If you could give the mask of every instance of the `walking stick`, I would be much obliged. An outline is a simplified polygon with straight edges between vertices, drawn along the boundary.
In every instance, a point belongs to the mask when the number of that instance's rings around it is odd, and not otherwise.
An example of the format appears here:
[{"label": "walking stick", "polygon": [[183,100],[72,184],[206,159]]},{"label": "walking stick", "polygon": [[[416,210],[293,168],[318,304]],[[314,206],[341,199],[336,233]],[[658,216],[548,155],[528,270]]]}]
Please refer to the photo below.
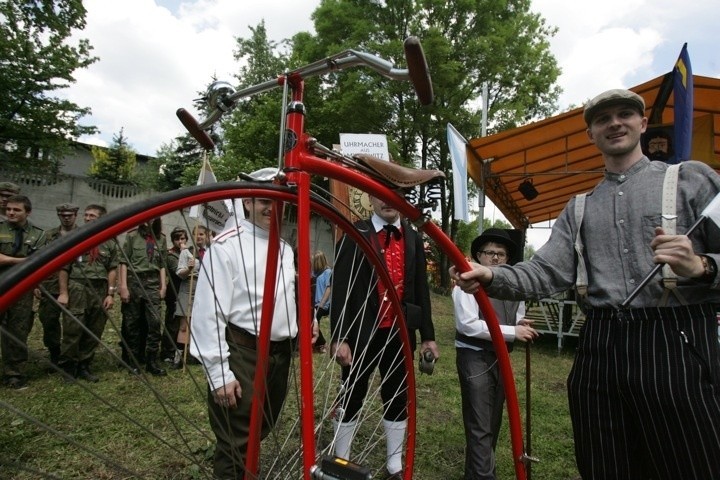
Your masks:
[{"label": "walking stick", "polygon": [[526,392],[526,447],[525,452],[529,460],[526,464],[526,479],[531,480],[532,463],[531,430],[531,349],[530,342],[525,342]]},{"label": "walking stick", "polygon": [[[194,296],[194,286],[195,274],[199,266],[197,262],[196,254],[193,250],[192,256],[193,264],[193,269],[189,273],[189,279],[187,304],[176,339],[176,343],[183,343],[182,362],[182,372],[185,374],[187,362],[187,357],[190,338],[190,325],[192,308]],[[197,227],[197,222],[195,226],[191,231],[193,236]],[[193,237],[193,244],[195,242]]]},{"label": "walking stick", "polygon": [[[182,328],[184,325],[186,334],[184,335],[182,362],[183,362],[182,371],[185,374],[187,362],[188,349],[190,338],[190,325],[193,300],[194,276],[192,271],[190,277],[188,296],[188,306],[186,311],[187,315],[183,317],[183,325],[181,325],[181,332],[183,331]],[[195,260],[195,253],[193,253],[193,260]],[[194,266],[194,270],[198,267]],[[178,341],[180,339],[178,335]]]},{"label": "walking stick", "polygon": [[531,434],[532,434],[531,427],[531,347],[530,342],[525,342],[526,378],[526,433],[525,438],[526,440],[525,451],[522,457],[522,461],[525,466],[526,474],[526,480],[531,480],[532,474],[532,463],[540,460],[536,457],[532,457]]}]

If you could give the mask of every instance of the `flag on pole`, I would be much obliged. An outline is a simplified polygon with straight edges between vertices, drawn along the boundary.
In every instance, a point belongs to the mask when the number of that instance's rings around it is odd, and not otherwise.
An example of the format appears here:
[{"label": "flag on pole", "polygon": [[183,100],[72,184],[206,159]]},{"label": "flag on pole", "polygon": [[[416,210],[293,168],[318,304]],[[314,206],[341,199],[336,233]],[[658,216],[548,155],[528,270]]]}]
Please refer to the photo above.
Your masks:
[{"label": "flag on pole", "polygon": [[[223,200],[218,200],[213,202],[192,206],[189,215],[191,218],[204,219],[208,228],[217,233],[223,230],[226,222],[230,215],[229,211],[226,204]],[[197,185],[201,185],[217,183],[217,181],[206,155],[203,160],[203,164],[198,178]]]},{"label": "flag on pole", "polygon": [[718,193],[713,199],[705,208],[701,213],[701,216],[710,219],[720,228],[720,193]]},{"label": "flag on pole", "polygon": [[447,139],[452,165],[453,180],[454,200],[454,219],[469,222],[468,192],[467,185],[467,152],[466,150],[467,142],[463,136],[449,123],[447,125]]},{"label": "flag on pole", "polygon": [[674,121],[674,145],[675,157],[678,162],[690,159],[692,146],[693,114],[694,107],[693,94],[693,79],[691,65],[686,43],[685,43],[673,70]]}]

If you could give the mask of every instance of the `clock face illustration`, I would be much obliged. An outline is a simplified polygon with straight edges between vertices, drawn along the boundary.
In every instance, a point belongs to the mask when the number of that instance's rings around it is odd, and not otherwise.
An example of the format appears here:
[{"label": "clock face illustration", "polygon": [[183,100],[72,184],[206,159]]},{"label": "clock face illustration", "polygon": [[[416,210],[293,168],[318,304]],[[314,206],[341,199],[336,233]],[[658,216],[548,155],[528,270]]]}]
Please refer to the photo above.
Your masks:
[{"label": "clock face illustration", "polygon": [[360,218],[365,219],[370,217],[373,210],[369,199],[369,195],[361,190],[351,187],[349,188],[350,204]]}]

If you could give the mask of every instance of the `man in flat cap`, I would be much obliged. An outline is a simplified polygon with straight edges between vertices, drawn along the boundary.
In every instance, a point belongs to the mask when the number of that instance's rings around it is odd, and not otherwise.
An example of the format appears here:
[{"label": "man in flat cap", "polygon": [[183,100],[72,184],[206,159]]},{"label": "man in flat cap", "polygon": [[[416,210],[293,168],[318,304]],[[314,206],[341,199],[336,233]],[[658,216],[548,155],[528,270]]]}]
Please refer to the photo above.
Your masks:
[{"label": "man in flat cap", "polygon": [[[632,91],[616,89],[602,93],[588,102],[584,110],[588,139],[602,152],[606,177],[590,193],[573,197],[555,222],[550,239],[529,262],[491,267],[475,265],[471,271],[459,275],[453,267],[451,273],[463,290],[473,291],[483,285],[491,297],[510,299],[541,298],[576,287],[586,318],[567,385],[578,469],[582,478],[625,480],[647,478],[658,480],[720,478],[720,347],[717,334],[716,307],[720,302],[720,278],[716,272],[720,256],[720,227],[712,221],[705,221],[690,235],[683,235],[720,191],[720,176],[704,162],[688,161],[671,166],[663,162],[651,161],[642,153],[640,137],[647,127],[644,99]],[[657,264],[665,264],[661,281],[654,279],[636,293],[636,289]]]},{"label": "man in flat cap", "polygon": [[[40,298],[38,316],[43,328],[43,342],[49,353],[50,361],[53,366],[58,366],[61,347],[61,324],[60,320],[61,310],[58,304],[59,293],[58,274],[55,273],[45,279],[41,284],[46,289],[48,294],[44,294],[38,289],[35,294]],[[70,203],[63,203],[55,206],[60,225],[45,231],[46,240],[48,244],[64,236],[76,228],[78,206]],[[60,303],[67,304],[67,299],[61,299]]]},{"label": "man in flat cap", "polygon": [[6,208],[7,201],[11,196],[20,194],[20,187],[12,182],[4,181],[0,183],[0,221],[6,221],[7,219],[5,212]]}]

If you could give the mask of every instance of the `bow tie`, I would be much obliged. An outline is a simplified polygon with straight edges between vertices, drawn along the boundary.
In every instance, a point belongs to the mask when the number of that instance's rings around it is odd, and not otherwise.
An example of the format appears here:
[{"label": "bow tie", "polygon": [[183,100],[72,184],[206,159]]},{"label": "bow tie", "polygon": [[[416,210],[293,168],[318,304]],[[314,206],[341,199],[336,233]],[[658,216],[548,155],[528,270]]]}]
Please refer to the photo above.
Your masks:
[{"label": "bow tie", "polygon": [[395,225],[387,224],[382,226],[386,233],[385,247],[386,249],[389,245],[392,237],[397,241],[401,239],[401,232]]}]

